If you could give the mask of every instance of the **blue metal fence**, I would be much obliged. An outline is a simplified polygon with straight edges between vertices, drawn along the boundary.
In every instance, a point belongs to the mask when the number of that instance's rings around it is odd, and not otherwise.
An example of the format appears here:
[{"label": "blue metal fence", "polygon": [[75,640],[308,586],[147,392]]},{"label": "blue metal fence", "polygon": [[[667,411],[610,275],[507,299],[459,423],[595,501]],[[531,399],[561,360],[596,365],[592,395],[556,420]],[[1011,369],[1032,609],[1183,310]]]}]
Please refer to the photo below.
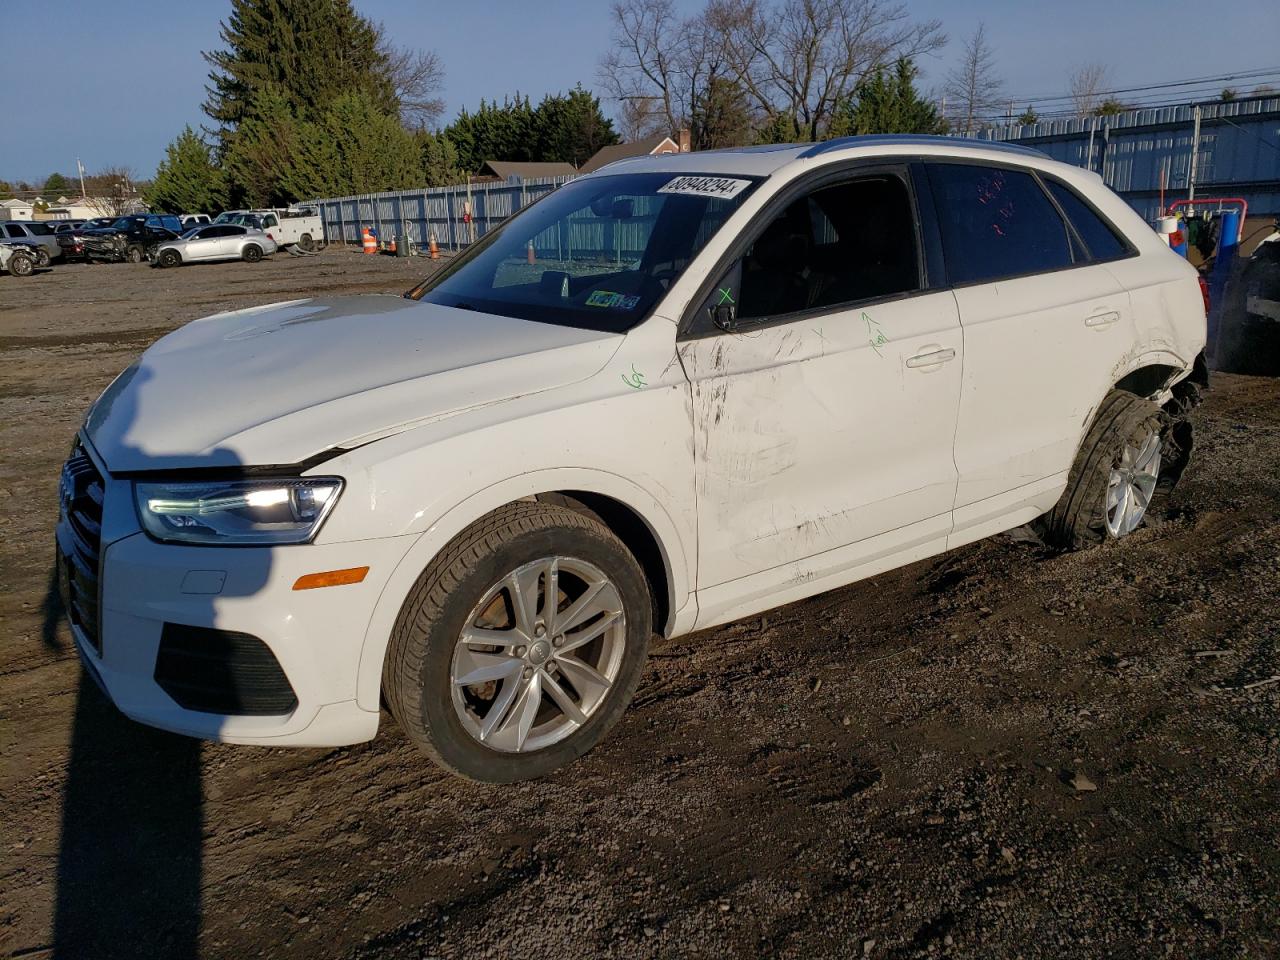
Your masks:
[{"label": "blue metal fence", "polygon": [[[1158,213],[1162,171],[1165,178],[1166,202],[1187,196],[1195,127],[1194,105],[1132,110],[1112,117],[1073,119],[992,128],[978,133],[979,138],[1006,141],[1039,149],[1059,160],[1093,169],[1143,216],[1152,220]],[[1199,140],[1195,177],[1197,196],[1241,196],[1247,200],[1250,214],[1280,214],[1280,96],[1260,97],[1201,105]]]}]

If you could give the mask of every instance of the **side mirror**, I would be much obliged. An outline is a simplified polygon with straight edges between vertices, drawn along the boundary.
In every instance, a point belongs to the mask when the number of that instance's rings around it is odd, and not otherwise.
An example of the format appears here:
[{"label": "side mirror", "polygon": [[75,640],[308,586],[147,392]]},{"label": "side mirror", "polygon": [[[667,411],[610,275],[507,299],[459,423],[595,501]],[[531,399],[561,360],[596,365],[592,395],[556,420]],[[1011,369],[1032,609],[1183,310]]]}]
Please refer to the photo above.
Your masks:
[{"label": "side mirror", "polygon": [[710,308],[712,323],[717,327],[727,332],[732,332],[736,326],[736,307],[732,304],[719,304]]},{"label": "side mirror", "polygon": [[714,327],[726,332],[733,332],[740,328],[738,300],[742,277],[741,261],[737,261],[728,268],[714,286],[704,304],[706,316]]}]

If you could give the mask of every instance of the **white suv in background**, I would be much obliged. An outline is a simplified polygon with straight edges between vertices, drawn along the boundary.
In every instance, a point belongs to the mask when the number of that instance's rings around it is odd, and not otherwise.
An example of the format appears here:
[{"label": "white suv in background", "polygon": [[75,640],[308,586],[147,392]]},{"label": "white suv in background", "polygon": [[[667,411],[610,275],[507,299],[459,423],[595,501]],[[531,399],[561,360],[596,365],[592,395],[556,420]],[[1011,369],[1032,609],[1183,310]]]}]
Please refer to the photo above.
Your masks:
[{"label": "white suv in background", "polygon": [[1185,414],[1204,382],[1205,307],[1196,272],[1094,175],[1024,149],[924,137],[876,137],[625,160],[573,181],[506,222],[407,295],[302,300],[208,316],[161,338],[92,407],[63,473],[57,550],[69,617],[85,665],[124,712],[139,721],[197,736],[260,745],[337,745],[372,738],[384,702],[410,737],[446,768],[479,780],[508,781],[545,774],[591,749],[618,719],[639,683],[651,634],[682,635],[805,597],[1034,521],[1046,541],[1067,548],[1129,534],[1141,521],[1159,481],[1177,478],[1191,446]]}]

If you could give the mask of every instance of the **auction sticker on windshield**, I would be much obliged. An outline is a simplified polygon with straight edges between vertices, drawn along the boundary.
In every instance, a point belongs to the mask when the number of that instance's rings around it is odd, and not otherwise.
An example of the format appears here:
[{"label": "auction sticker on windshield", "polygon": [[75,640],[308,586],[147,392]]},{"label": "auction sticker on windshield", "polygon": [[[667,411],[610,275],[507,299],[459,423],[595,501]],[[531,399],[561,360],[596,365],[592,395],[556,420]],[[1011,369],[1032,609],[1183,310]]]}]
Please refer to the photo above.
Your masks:
[{"label": "auction sticker on windshield", "polygon": [[675,194],[714,197],[728,199],[735,197],[750,185],[751,181],[743,179],[703,176],[681,176],[673,179],[656,191],[661,194]]}]

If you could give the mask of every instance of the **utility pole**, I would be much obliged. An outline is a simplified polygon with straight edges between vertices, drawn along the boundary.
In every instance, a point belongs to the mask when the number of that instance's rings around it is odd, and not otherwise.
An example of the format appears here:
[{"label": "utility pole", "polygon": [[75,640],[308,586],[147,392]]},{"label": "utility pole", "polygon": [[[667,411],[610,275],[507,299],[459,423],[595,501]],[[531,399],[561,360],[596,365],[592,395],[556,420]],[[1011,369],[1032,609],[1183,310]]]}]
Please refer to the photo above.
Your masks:
[{"label": "utility pole", "polygon": [[1193,108],[1193,129],[1188,180],[1188,199],[1194,201],[1200,139],[1201,115],[1201,106],[1197,103]]},{"label": "utility pole", "polygon": [[85,188],[84,175],[84,168],[79,157],[77,157],[77,165],[81,189],[81,198],[85,199],[87,196]]},{"label": "utility pole", "polygon": [[1088,150],[1085,167],[1092,172],[1093,168],[1093,156],[1094,138],[1097,120],[1096,114],[1091,116],[1088,146]]}]

